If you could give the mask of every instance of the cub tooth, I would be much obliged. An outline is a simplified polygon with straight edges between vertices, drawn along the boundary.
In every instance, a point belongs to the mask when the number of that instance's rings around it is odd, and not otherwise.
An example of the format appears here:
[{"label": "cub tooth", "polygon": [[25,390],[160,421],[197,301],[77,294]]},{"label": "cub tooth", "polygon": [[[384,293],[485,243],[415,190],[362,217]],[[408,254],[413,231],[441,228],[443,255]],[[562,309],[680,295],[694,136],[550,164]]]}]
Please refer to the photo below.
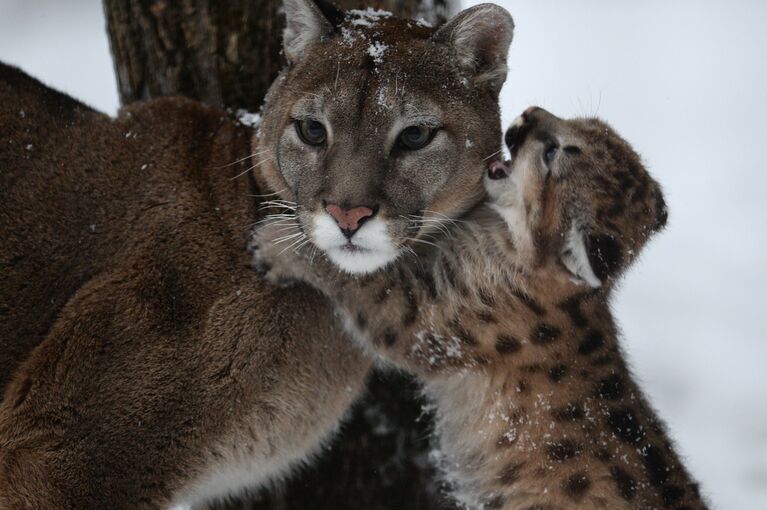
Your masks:
[{"label": "cub tooth", "polygon": [[512,123],[512,126],[515,127],[521,127],[524,123],[525,122],[523,116],[519,115],[521,116],[516,117]]}]

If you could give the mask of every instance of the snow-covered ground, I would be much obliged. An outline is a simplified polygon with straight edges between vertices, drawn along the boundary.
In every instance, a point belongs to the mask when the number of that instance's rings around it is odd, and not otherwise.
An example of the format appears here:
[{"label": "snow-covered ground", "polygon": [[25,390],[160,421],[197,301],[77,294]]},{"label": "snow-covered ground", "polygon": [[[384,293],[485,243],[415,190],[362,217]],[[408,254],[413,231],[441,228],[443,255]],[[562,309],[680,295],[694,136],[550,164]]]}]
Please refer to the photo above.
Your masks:
[{"label": "snow-covered ground", "polygon": [[[505,124],[530,104],[541,105],[562,116],[597,114],[607,119],[641,151],[649,167],[665,186],[671,213],[669,228],[649,248],[623,284],[615,309],[626,338],[626,347],[636,373],[669,426],[691,468],[718,509],[767,510],[767,314],[765,307],[767,247],[767,167],[764,163],[767,106],[767,1],[648,0],[628,2],[605,0],[498,1],[514,15],[517,27],[510,60],[511,74],[502,95]],[[16,64],[49,84],[114,115],[119,104],[99,0],[0,0],[0,60]]]}]

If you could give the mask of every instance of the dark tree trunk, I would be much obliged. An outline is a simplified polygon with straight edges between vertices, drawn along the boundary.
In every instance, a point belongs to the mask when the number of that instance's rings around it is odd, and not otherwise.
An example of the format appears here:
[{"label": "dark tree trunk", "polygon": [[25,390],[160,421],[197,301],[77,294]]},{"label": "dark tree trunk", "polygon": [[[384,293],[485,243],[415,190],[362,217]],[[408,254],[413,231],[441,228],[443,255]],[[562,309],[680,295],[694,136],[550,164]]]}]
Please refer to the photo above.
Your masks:
[{"label": "dark tree trunk", "polygon": [[[258,111],[264,95],[283,63],[281,52],[281,36],[284,20],[281,11],[282,1],[276,0],[103,0],[121,102],[125,103],[166,95],[184,95],[218,107]],[[338,0],[337,4],[344,8],[376,7],[388,10],[401,17],[422,17],[435,24],[445,21],[450,0]]]},{"label": "dark tree trunk", "polygon": [[[121,100],[123,104],[165,95],[184,95],[224,109],[258,111],[268,87],[282,66],[281,37],[284,21],[279,0],[103,0]],[[379,372],[372,375],[366,396],[358,403],[343,430],[317,461],[280,486],[262,491],[249,501],[233,502],[224,507],[232,509],[370,509],[426,510],[451,507],[441,497],[428,456],[430,421],[417,397],[417,387],[411,379],[400,375]],[[422,17],[434,24],[444,22],[449,12],[450,0],[340,0],[335,3],[344,8],[374,7],[388,10],[401,17]]]}]

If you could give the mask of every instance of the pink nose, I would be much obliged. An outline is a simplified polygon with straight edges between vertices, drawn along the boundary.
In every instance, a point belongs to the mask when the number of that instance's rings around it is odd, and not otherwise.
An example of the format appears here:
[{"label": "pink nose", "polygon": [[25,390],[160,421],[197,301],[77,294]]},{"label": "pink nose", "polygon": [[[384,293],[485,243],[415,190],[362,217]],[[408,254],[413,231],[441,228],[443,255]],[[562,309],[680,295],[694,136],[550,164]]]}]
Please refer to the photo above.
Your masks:
[{"label": "pink nose", "polygon": [[328,213],[332,216],[345,236],[350,239],[366,220],[374,215],[374,210],[368,207],[360,206],[349,209],[345,209],[335,204],[328,204],[325,208]]},{"label": "pink nose", "polygon": [[502,162],[498,160],[493,160],[488,165],[488,177],[492,180],[498,180],[507,178],[510,174],[510,168],[508,162]]},{"label": "pink nose", "polygon": [[535,111],[539,109],[538,107],[534,106],[530,106],[522,113],[522,117],[525,122],[526,122],[530,119],[529,118]]}]

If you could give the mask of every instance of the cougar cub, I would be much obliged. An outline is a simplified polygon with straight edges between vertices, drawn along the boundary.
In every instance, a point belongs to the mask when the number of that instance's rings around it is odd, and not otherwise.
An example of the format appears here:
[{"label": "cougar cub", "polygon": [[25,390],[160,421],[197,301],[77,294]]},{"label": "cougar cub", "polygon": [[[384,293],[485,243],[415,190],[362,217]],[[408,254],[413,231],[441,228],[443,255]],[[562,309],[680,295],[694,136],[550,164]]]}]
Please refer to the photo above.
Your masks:
[{"label": "cougar cub", "polygon": [[436,405],[441,462],[458,498],[473,508],[536,509],[593,508],[706,508],[698,489],[676,455],[662,425],[633,380],[620,351],[616,328],[609,306],[612,287],[652,235],[665,225],[667,212],[660,187],[644,169],[636,152],[605,123],[595,119],[563,120],[539,108],[529,108],[505,134],[512,157],[511,164],[490,161],[484,181],[489,200],[460,221],[447,220],[434,223],[438,237],[420,236],[410,255],[401,257],[373,275],[353,278],[305,248],[292,250],[273,243],[279,228],[266,224],[256,234],[255,259],[273,281],[297,279],[309,282],[331,297],[356,339],[382,359],[418,374]]}]

